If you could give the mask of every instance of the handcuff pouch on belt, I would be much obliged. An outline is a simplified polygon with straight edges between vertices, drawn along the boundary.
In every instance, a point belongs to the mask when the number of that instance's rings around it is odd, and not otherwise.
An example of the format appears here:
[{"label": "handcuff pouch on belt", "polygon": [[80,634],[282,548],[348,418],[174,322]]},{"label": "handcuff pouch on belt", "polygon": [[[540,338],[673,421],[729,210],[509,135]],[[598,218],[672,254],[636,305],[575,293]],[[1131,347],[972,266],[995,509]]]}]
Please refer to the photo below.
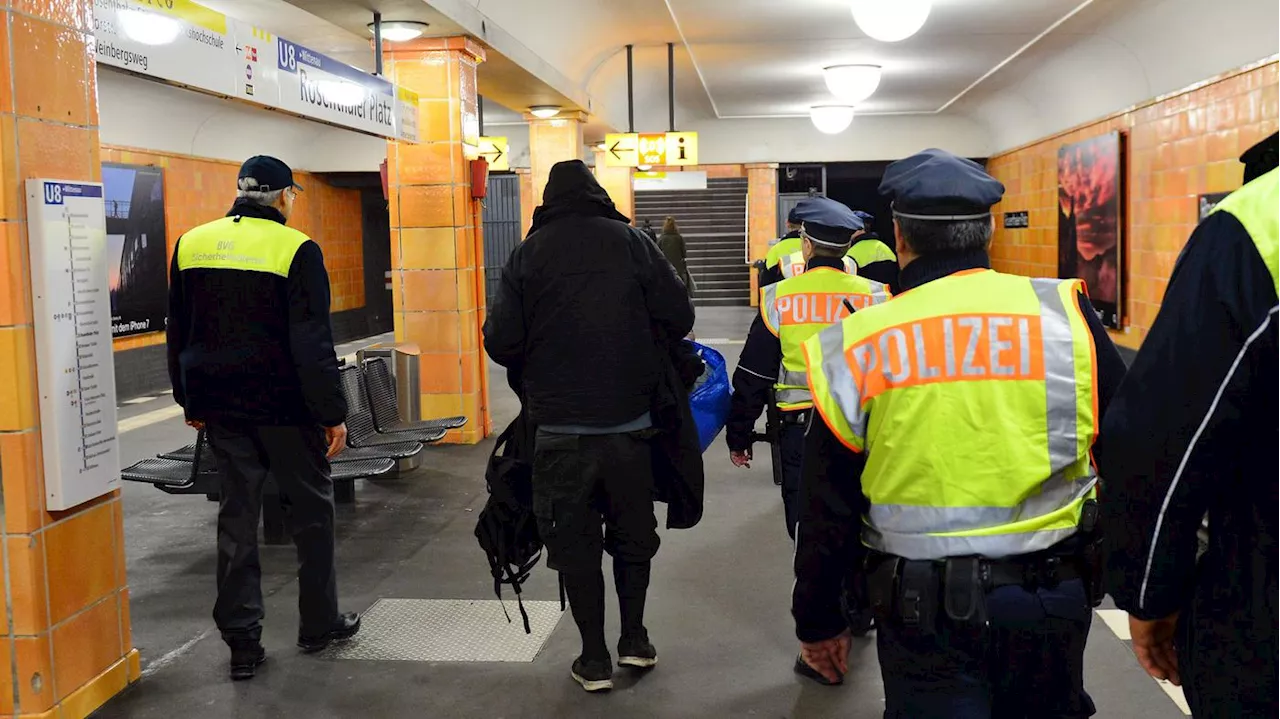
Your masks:
[{"label": "handcuff pouch on belt", "polygon": [[1099,524],[1099,509],[1096,499],[1087,499],[1083,505],[1079,527],[1079,533],[1083,543],[1082,555],[1083,565],[1082,569],[1087,599],[1091,607],[1099,607],[1105,595],[1104,579],[1105,575],[1105,551],[1103,545],[1103,533]]}]

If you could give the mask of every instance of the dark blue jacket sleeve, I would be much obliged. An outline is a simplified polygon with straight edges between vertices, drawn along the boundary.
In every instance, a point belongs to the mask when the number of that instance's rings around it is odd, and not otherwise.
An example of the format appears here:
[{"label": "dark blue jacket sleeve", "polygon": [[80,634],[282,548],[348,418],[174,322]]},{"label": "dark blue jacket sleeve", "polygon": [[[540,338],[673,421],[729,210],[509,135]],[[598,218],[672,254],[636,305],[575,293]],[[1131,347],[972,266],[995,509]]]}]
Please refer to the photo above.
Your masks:
[{"label": "dark blue jacket sleeve", "polygon": [[166,326],[167,359],[169,376],[174,398],[177,404],[185,407],[186,401],[180,359],[187,340],[188,313],[186,308],[178,263],[177,244],[176,243],[170,269]]},{"label": "dark blue jacket sleeve", "polygon": [[747,451],[753,443],[751,438],[756,422],[767,402],[769,390],[776,382],[782,359],[782,351],[779,339],[769,331],[761,316],[757,314],[752,324],[732,378],[733,391],[730,412],[726,427],[726,443],[732,451]]},{"label": "dark blue jacket sleeve", "polygon": [[345,420],[348,407],[340,385],[339,368],[334,347],[330,317],[330,285],[320,246],[311,240],[299,247],[292,263],[288,279],[289,319],[289,339],[290,349],[306,406],[311,416],[319,424],[327,427],[339,425]]}]

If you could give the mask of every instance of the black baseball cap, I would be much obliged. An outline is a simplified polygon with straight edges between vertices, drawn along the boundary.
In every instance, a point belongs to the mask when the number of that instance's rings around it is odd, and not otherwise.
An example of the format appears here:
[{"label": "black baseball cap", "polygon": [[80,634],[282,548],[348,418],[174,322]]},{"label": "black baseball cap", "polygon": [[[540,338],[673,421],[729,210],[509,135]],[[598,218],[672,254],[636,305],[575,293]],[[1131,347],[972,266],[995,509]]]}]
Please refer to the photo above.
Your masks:
[{"label": "black baseball cap", "polygon": [[304,189],[294,181],[291,168],[278,158],[263,155],[259,155],[250,158],[243,163],[239,171],[238,179],[252,178],[258,185],[254,188],[241,188],[265,192],[269,192],[281,190],[291,187],[300,190]]}]

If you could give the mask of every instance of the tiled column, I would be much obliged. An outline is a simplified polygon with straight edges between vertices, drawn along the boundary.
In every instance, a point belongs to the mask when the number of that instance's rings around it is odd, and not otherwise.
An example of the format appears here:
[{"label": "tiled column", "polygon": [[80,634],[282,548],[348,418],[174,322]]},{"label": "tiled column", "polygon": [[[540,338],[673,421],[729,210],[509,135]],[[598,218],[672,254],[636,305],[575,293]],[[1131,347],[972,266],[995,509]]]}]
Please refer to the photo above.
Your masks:
[{"label": "tiled column", "polygon": [[521,216],[521,238],[526,237],[530,229],[534,210],[540,203],[540,198],[534,198],[531,169],[527,168],[518,168],[514,170],[518,174],[519,181]]},{"label": "tiled column", "polygon": [[0,475],[3,487],[3,638],[0,647],[0,715],[83,718],[139,677],[138,654],[132,647],[124,556],[123,513],[119,491],[64,512],[46,512],[37,387],[33,312],[23,180],[40,177],[85,181],[101,180],[95,64],[86,44],[92,39],[92,0],[34,0],[0,11],[0,274]]},{"label": "tiled column", "polygon": [[541,204],[543,193],[551,167],[558,162],[575,159],[584,159],[583,128],[587,116],[580,112],[564,112],[554,118],[540,119],[526,113],[525,118],[529,124],[530,158],[534,206]]},{"label": "tiled column", "polygon": [[[777,163],[755,163],[745,165],[748,181],[749,220],[748,225],[748,242],[751,262],[764,258],[768,251],[768,243],[777,236]],[[757,274],[751,271],[751,306],[758,306],[758,295]]]},{"label": "tiled column", "polygon": [[464,144],[474,144],[478,135],[476,68],[485,56],[483,48],[466,37],[425,39],[388,45],[384,55],[390,80],[419,94],[420,144],[388,142],[388,175],[392,254],[392,281],[396,340],[416,344],[421,351],[421,406],[423,418],[464,415],[470,420],[463,429],[451,432],[447,442],[476,443],[492,431],[488,407],[486,364],[480,341],[485,299],[481,204],[472,198],[469,163],[464,154]]},{"label": "tiled column", "polygon": [[[634,189],[632,179],[632,168],[626,167],[608,167],[605,163],[606,152],[599,150],[595,150],[595,166],[594,170],[597,180],[610,196],[619,212],[634,220]],[[655,224],[661,224],[659,219]]]}]

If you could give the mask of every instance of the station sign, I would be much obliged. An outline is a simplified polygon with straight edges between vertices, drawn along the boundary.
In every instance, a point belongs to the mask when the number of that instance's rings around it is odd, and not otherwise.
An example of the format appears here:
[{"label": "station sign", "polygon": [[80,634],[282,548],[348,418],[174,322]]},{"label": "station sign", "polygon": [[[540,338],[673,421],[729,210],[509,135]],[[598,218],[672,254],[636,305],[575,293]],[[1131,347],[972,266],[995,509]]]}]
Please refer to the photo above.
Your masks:
[{"label": "station sign", "polygon": [[417,96],[412,92],[308,48],[188,0],[94,0],[95,54],[99,63],[215,95],[232,97],[303,117],[386,138],[417,143],[419,133]]},{"label": "station sign", "polygon": [[510,170],[509,143],[507,137],[494,137],[480,136],[478,146],[478,155],[485,158],[488,162],[489,171],[506,171]]},{"label": "station sign", "polygon": [[696,132],[668,132],[664,133],[615,133],[606,135],[604,149],[606,166],[614,167],[663,166],[682,166],[698,164],[698,136]]}]

